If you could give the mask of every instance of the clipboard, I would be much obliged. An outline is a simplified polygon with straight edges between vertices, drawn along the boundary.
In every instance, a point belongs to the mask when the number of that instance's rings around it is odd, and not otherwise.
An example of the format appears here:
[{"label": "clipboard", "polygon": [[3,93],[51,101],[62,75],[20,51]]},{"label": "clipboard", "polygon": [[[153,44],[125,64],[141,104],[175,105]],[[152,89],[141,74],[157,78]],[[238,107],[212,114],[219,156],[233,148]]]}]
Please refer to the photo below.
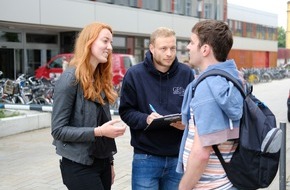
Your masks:
[{"label": "clipboard", "polygon": [[169,125],[172,123],[179,121],[181,121],[181,117],[182,117],[180,113],[176,113],[178,114],[173,114],[162,116],[164,117],[157,118],[152,121],[150,125],[149,125],[143,130],[145,131],[147,130],[158,129],[166,127],[170,127]]}]

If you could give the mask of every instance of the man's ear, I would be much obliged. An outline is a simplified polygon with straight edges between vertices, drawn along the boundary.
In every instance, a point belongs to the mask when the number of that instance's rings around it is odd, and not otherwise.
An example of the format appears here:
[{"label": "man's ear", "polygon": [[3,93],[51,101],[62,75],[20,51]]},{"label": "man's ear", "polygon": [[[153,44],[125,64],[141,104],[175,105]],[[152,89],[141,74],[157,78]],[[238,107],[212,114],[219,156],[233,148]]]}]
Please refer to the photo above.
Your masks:
[{"label": "man's ear", "polygon": [[206,56],[211,52],[211,47],[208,45],[206,44],[202,46],[202,53],[205,57]]},{"label": "man's ear", "polygon": [[155,47],[151,44],[149,44],[149,49],[151,53],[153,52],[154,48]]}]

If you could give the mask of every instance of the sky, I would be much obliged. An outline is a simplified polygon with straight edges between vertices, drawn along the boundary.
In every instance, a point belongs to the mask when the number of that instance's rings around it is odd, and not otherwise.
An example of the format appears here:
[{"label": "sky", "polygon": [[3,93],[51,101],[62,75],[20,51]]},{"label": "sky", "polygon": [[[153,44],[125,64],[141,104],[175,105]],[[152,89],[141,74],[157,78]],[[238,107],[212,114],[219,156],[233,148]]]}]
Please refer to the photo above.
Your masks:
[{"label": "sky", "polygon": [[287,27],[287,2],[290,1],[290,0],[228,0],[228,3],[234,4],[242,6],[251,8],[268,12],[276,14],[278,14],[278,27],[282,26],[286,31]]}]

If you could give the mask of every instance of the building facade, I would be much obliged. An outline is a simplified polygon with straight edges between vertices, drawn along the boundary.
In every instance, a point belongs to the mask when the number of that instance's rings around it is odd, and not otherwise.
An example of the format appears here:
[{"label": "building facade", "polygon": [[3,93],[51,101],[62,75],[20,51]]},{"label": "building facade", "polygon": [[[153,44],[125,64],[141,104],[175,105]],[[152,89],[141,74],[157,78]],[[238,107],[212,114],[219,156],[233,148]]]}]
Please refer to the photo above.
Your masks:
[{"label": "building facade", "polygon": [[[277,55],[277,25],[278,19],[277,15],[263,12],[258,12],[245,8],[241,10],[234,5],[227,4],[227,0],[109,0],[99,0],[95,1],[83,0],[0,0],[0,70],[4,72],[4,77],[11,78],[15,78],[19,73],[34,74],[34,70],[40,66],[45,64],[51,57],[60,53],[72,52],[75,38],[79,31],[86,25],[95,21],[104,22],[112,26],[114,32],[113,47],[115,53],[124,53],[133,54],[137,61],[141,61],[149,47],[149,39],[150,33],[160,26],[168,27],[175,30],[177,38],[177,55],[179,60],[183,61],[188,58],[188,54],[186,50],[192,26],[201,19],[213,19],[227,21],[235,34],[233,49],[229,57],[236,59],[239,67],[251,67],[255,66],[264,67],[275,66],[273,61]],[[246,18],[242,15],[247,13],[253,12],[251,16]],[[254,57],[257,56],[264,56],[263,60]],[[271,20],[271,22],[263,22],[264,19]],[[250,53],[253,53],[252,58],[248,58]],[[260,64],[256,64],[258,59]],[[253,20],[254,15],[257,18]],[[267,62],[262,64],[263,61]]]},{"label": "building facade", "polygon": [[229,58],[234,58],[239,68],[261,68],[276,67],[277,63],[278,39],[278,34],[277,30],[278,26],[278,15],[266,12],[235,5],[231,4],[228,4],[228,16],[227,21],[234,35],[234,43],[232,51],[230,53]]}]

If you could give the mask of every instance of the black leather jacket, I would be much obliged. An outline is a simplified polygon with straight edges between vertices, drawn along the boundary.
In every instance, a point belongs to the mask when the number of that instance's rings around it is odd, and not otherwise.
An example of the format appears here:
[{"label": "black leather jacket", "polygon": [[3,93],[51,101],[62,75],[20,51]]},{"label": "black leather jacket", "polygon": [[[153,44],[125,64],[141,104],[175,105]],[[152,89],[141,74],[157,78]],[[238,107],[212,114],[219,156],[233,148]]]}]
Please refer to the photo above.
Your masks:
[{"label": "black leather jacket", "polygon": [[[90,165],[93,163],[94,159],[93,152],[96,148],[96,138],[94,135],[94,128],[102,124],[99,123],[98,116],[105,115],[102,121],[105,122],[111,120],[109,104],[107,103],[103,106],[97,102],[95,102],[85,99],[83,95],[83,91],[79,84],[75,84],[75,68],[68,68],[60,77],[56,83],[54,94],[54,101],[52,115],[52,124],[51,122],[52,129],[51,133],[54,139],[53,143],[56,147],[56,153],[66,158],[81,164]],[[110,139],[113,143],[115,147],[115,139]],[[108,156],[112,159],[114,153]],[[99,114],[102,110],[106,114]],[[98,137],[102,139],[107,137]],[[105,157],[109,155],[104,155]]]}]

